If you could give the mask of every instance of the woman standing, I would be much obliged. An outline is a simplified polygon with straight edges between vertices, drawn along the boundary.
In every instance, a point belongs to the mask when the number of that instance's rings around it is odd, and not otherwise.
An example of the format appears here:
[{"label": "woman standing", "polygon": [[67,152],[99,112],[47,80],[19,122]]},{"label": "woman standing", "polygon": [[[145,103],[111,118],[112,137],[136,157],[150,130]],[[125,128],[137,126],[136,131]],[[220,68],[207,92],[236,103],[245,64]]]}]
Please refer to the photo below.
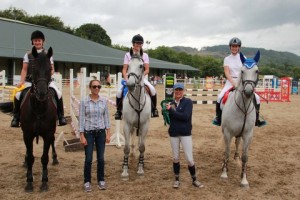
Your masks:
[{"label": "woman standing", "polygon": [[178,188],[180,184],[179,180],[180,166],[180,144],[181,142],[186,159],[188,163],[188,169],[190,173],[192,180],[192,185],[201,189],[203,186],[196,178],[196,169],[195,164],[193,158],[192,132],[192,116],[193,104],[190,98],[184,98],[184,85],[181,83],[176,83],[173,88],[174,90],[174,99],[171,103],[166,105],[166,109],[168,110],[170,118],[170,124],[169,131],[170,139],[173,155],[173,169],[175,176],[175,181],[172,188]]},{"label": "woman standing", "polygon": [[105,190],[106,186],[104,176],[104,161],[105,143],[110,143],[110,124],[108,108],[108,101],[105,99],[100,97],[99,94],[101,87],[100,80],[90,80],[89,86],[91,93],[80,103],[79,120],[80,141],[84,146],[85,151],[84,174],[84,188],[86,192],[91,192],[91,171],[93,156],[94,143],[96,147],[97,161],[97,178],[98,186],[100,190]]}]

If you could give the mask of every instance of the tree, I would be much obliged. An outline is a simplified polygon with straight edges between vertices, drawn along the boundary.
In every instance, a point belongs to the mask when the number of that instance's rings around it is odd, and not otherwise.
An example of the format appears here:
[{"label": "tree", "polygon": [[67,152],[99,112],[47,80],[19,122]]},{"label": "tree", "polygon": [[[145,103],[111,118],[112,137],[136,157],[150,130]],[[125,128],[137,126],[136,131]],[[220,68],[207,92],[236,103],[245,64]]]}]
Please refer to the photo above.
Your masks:
[{"label": "tree", "polygon": [[25,21],[25,23],[28,17],[28,15],[25,10],[14,8],[16,7],[9,7],[11,8],[1,11],[0,12],[0,17],[11,19],[22,21]]},{"label": "tree", "polygon": [[106,46],[111,46],[111,40],[109,36],[108,36],[106,32],[100,25],[96,24],[92,24],[88,23],[88,24],[81,25],[80,27],[75,30],[75,35],[79,36],[79,37],[87,39]]}]

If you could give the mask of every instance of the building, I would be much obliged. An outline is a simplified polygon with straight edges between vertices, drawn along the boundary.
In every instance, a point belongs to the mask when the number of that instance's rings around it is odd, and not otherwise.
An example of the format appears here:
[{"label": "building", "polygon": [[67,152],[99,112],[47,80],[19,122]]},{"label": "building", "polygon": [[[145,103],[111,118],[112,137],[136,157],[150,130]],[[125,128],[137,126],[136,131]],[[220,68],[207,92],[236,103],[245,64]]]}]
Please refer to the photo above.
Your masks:
[{"label": "building", "polygon": [[[54,51],[55,71],[61,73],[64,78],[68,78],[70,68],[73,68],[75,73],[80,71],[80,67],[86,67],[88,75],[91,72],[109,72],[113,74],[121,71],[125,52],[96,43],[70,34],[44,27],[4,18],[0,18],[0,70],[6,70],[8,81],[12,80],[14,75],[20,75],[24,55],[26,51],[30,51],[32,47],[30,38],[33,31],[38,30],[42,31],[46,37],[46,41],[44,46],[47,50],[51,45]],[[184,74],[188,71],[197,71],[199,70],[187,65],[172,63],[150,58],[150,75],[156,75],[161,76],[166,73],[179,73]]]}]

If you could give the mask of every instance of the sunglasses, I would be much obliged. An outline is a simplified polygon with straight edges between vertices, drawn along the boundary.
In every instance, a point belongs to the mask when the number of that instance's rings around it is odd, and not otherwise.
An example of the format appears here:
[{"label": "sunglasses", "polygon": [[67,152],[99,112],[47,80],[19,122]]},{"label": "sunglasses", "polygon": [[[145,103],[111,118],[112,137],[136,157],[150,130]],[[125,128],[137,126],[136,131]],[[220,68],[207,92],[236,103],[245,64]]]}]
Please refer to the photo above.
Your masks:
[{"label": "sunglasses", "polygon": [[135,44],[142,45],[144,43],[140,42],[134,42]]},{"label": "sunglasses", "polygon": [[97,89],[95,88],[101,89],[101,85],[94,85],[90,87],[94,88],[92,89]]}]

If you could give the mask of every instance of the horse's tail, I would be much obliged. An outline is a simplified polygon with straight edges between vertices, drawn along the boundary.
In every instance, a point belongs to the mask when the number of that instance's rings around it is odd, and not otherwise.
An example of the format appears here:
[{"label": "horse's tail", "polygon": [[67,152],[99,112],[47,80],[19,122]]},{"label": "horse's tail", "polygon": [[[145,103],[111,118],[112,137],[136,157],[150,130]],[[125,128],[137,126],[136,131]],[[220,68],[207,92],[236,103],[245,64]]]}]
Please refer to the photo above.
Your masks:
[{"label": "horse's tail", "polygon": [[14,105],[13,107],[13,102],[2,102],[4,103],[0,103],[0,111],[4,113],[11,113],[13,111]]}]

